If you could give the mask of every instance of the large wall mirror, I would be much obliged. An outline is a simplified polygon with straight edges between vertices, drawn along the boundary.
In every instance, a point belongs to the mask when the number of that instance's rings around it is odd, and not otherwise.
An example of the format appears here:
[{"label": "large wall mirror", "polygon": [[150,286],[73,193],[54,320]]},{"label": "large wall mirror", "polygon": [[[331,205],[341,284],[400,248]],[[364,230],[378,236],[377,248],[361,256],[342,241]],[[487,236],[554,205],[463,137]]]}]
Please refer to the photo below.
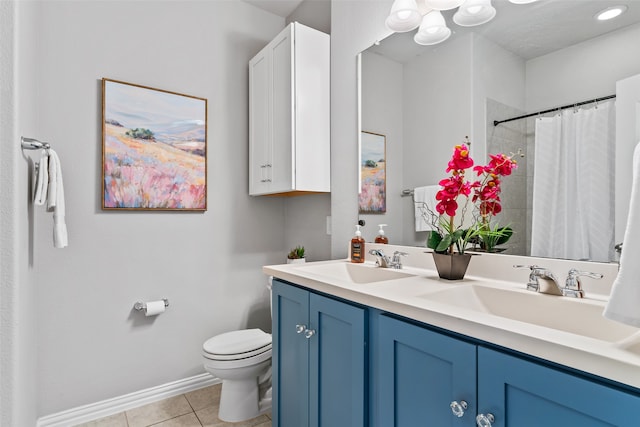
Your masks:
[{"label": "large wall mirror", "polygon": [[[624,107],[640,111],[639,93],[626,94],[626,88],[640,87],[640,55],[636,54],[640,33],[640,1],[625,1],[627,12],[612,21],[598,22],[593,18],[596,12],[618,3],[606,0],[546,0],[519,6],[505,0],[493,0],[498,15],[491,22],[477,27],[461,28],[452,23],[451,13],[443,13],[453,35],[442,44],[422,47],[413,41],[413,33],[397,33],[375,43],[360,54],[360,131],[386,135],[386,183],[387,209],[384,214],[359,216],[368,223],[363,233],[367,241],[373,241],[379,223],[386,223],[390,243],[424,247],[428,232],[415,230],[415,208],[409,192],[417,187],[436,184],[446,176],[445,169],[453,146],[468,136],[472,143],[471,154],[477,163],[485,164],[489,153],[523,153],[516,174],[505,178],[503,185],[503,210],[499,217],[500,225],[510,225],[516,232],[505,246],[505,253],[608,262],[618,259],[613,246],[622,240],[628,209],[631,175],[631,155],[640,135],[640,126],[632,121],[620,126],[621,91],[625,92]],[[561,139],[550,142],[544,139],[544,121],[577,114],[587,112],[586,124],[576,131],[578,147],[595,147],[577,154]],[[493,122],[551,109],[555,111],[494,126]],[[607,234],[590,247],[580,237],[594,232]],[[585,190],[587,183],[604,183],[599,196]],[[554,226],[550,219],[540,215],[545,212],[564,217],[564,222]],[[562,192],[578,193],[584,196],[576,201],[562,200]],[[612,95],[618,98],[577,106],[581,102]],[[568,165],[555,160],[580,157],[581,163]],[[578,187],[573,189],[566,182],[567,176],[577,177]],[[596,224],[590,232],[583,224]],[[562,111],[557,107],[573,105]]]}]

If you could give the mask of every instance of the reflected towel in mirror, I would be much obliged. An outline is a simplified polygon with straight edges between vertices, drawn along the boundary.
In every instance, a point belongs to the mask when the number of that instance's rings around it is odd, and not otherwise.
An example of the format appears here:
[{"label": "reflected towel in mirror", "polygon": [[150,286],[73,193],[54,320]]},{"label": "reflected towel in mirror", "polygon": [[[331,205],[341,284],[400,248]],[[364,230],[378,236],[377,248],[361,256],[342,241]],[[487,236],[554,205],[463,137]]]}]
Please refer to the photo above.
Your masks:
[{"label": "reflected towel in mirror", "polygon": [[413,197],[415,212],[415,232],[434,230],[432,217],[436,212],[436,194],[440,189],[440,185],[430,185],[428,186],[416,187],[413,193]]}]

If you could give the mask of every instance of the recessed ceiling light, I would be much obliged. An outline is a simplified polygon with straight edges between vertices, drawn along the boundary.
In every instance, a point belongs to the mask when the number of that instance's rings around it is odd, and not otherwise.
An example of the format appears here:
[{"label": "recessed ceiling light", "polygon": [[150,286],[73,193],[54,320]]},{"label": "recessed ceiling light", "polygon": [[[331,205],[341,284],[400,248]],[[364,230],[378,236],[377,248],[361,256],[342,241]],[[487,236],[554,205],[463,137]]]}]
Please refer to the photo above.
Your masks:
[{"label": "recessed ceiling light", "polygon": [[616,6],[609,7],[597,13],[594,17],[598,20],[603,21],[612,19],[627,11],[627,6],[623,5]]}]

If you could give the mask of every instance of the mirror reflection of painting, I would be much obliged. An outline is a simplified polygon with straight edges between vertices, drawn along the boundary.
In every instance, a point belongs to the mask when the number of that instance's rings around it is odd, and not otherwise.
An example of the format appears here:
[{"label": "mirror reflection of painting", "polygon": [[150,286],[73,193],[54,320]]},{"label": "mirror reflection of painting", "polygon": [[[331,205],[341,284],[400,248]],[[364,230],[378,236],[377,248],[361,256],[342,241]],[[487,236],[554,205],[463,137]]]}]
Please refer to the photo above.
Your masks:
[{"label": "mirror reflection of painting", "polygon": [[360,155],[361,161],[361,190],[359,196],[359,212],[362,214],[367,214],[386,213],[386,136],[364,131],[361,134],[361,151]]}]

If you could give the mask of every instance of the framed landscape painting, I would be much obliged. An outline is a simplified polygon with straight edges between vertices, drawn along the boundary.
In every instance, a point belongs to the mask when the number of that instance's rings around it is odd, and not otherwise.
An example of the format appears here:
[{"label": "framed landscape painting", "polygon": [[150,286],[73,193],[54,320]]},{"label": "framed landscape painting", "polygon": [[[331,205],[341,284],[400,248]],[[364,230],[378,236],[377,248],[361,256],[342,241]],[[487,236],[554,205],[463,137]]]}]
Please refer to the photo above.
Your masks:
[{"label": "framed landscape painting", "polygon": [[374,133],[361,131],[360,175],[361,187],[359,197],[359,214],[381,214],[386,212],[386,136]]},{"label": "framed landscape painting", "polygon": [[206,99],[103,78],[102,83],[103,100],[102,117],[103,169],[102,208],[106,210],[172,210],[205,211],[207,207],[207,103]]}]

